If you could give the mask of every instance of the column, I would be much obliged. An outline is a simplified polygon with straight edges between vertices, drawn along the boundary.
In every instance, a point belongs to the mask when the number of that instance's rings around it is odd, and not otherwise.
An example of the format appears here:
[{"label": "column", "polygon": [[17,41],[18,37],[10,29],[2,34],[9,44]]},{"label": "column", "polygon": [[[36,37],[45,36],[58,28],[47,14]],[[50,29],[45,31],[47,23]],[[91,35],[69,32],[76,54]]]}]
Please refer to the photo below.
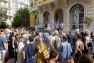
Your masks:
[{"label": "column", "polygon": [[39,23],[43,23],[43,16],[41,11],[39,9]]}]

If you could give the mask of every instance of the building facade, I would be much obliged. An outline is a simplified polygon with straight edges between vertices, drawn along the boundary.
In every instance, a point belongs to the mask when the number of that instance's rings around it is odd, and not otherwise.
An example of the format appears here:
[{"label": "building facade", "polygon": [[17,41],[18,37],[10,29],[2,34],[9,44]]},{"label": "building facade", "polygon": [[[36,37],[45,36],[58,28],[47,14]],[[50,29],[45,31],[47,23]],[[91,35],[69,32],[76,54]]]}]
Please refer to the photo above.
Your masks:
[{"label": "building facade", "polygon": [[11,23],[13,20],[14,15],[18,9],[25,7],[29,7],[30,1],[28,0],[0,0],[0,4],[4,7],[7,8],[7,14],[6,14],[8,17],[6,21],[5,22],[9,25],[11,25]]},{"label": "building facade", "polygon": [[[35,1],[32,0],[31,9],[30,18],[30,22],[31,26],[33,26],[37,23],[42,23],[47,24],[45,23],[49,22],[51,27],[52,25],[53,27],[53,23],[57,22],[61,23],[62,21],[64,24],[64,30],[72,30],[75,25],[79,27],[81,31],[82,30],[86,29],[86,27],[82,20],[84,17],[89,17],[93,19],[94,21],[94,5],[94,0],[35,0],[37,1],[33,0]],[[93,20],[89,28],[91,31],[94,27],[94,22]]]}]

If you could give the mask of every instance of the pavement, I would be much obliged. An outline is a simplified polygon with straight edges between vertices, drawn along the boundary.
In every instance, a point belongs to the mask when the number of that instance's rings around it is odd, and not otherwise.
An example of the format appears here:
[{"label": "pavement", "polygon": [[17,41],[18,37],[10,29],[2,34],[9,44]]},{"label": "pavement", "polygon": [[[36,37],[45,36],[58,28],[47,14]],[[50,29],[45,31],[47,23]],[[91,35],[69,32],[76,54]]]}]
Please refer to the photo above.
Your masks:
[{"label": "pavement", "polygon": [[15,59],[13,58],[14,59],[10,59],[5,63],[15,63]]}]

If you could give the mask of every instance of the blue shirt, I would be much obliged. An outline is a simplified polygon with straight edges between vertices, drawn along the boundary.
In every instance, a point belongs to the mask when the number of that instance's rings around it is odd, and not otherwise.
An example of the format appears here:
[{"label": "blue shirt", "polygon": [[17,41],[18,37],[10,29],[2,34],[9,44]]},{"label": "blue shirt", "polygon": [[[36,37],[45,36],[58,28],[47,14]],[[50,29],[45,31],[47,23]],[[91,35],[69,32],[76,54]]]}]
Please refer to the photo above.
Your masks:
[{"label": "blue shirt", "polygon": [[69,34],[68,37],[68,41],[73,47],[73,42],[74,36],[71,34]]},{"label": "blue shirt", "polygon": [[47,38],[49,35],[49,33],[45,32],[43,35],[43,40],[46,44],[47,42]]},{"label": "blue shirt", "polygon": [[6,44],[5,38],[1,36],[0,37],[0,50],[5,50],[4,45],[5,42]]},{"label": "blue shirt", "polygon": [[61,43],[61,45],[59,49],[59,52],[61,52],[61,54],[59,58],[61,60],[68,60],[71,55],[72,51],[71,44],[67,42],[63,42],[65,43]]},{"label": "blue shirt", "polygon": [[26,44],[23,50],[25,53],[26,57],[25,61],[26,59],[26,63],[36,63],[36,58],[32,58],[32,56],[33,56],[38,52],[38,48],[37,45],[33,44]]}]

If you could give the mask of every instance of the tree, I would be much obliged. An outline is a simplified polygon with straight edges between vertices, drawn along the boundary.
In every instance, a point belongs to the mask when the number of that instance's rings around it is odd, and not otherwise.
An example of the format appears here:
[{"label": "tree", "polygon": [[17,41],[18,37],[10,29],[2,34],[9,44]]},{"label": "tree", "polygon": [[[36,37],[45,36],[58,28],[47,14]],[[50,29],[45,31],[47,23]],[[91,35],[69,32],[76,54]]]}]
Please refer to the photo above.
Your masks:
[{"label": "tree", "polygon": [[85,17],[82,21],[84,22],[82,23],[85,23],[87,27],[88,28],[93,20],[93,19],[89,17]]},{"label": "tree", "polygon": [[16,13],[14,16],[13,23],[12,21],[12,26],[17,27],[28,27],[30,25],[29,18],[29,11],[27,7],[23,8],[20,8]]},{"label": "tree", "polygon": [[5,8],[2,6],[0,6],[0,28],[6,28],[8,25],[3,21],[6,21],[7,17],[6,13],[7,15],[7,8]]},{"label": "tree", "polygon": [[7,9],[0,6],[0,20],[5,21],[7,18],[7,14],[6,16],[7,10]]},{"label": "tree", "polygon": [[0,20],[0,28],[5,28],[9,27],[4,21]]}]

